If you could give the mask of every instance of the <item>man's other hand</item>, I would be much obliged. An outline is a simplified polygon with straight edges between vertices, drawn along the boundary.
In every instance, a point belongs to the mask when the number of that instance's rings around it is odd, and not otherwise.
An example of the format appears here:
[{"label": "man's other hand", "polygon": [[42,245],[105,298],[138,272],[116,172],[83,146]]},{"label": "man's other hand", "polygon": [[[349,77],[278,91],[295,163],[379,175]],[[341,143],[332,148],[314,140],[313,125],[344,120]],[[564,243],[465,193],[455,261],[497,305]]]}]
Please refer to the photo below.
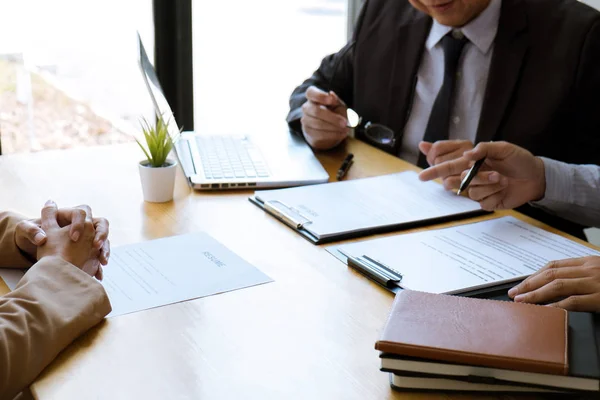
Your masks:
[{"label": "man's other hand", "polygon": [[320,150],[325,150],[333,148],[343,141],[348,136],[349,131],[347,119],[347,108],[342,100],[333,92],[325,92],[314,86],[310,86],[306,92],[307,102],[302,106],[303,114],[301,121],[302,128],[305,139],[311,147]]}]

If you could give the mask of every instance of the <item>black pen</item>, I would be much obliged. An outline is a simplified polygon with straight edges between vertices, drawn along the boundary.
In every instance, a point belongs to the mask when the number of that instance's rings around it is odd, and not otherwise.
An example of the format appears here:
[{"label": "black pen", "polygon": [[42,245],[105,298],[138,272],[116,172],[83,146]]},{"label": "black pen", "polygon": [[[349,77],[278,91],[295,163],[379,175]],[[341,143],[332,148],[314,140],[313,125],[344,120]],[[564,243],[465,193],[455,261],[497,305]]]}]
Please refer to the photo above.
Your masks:
[{"label": "black pen", "polygon": [[477,174],[481,167],[484,163],[485,162],[485,158],[476,161],[462,181],[458,190],[457,195],[459,195],[464,191],[465,191],[472,180]]},{"label": "black pen", "polygon": [[342,179],[345,176],[353,162],[353,157],[354,157],[352,153],[349,153],[343,161],[337,173],[337,179],[338,181]]}]

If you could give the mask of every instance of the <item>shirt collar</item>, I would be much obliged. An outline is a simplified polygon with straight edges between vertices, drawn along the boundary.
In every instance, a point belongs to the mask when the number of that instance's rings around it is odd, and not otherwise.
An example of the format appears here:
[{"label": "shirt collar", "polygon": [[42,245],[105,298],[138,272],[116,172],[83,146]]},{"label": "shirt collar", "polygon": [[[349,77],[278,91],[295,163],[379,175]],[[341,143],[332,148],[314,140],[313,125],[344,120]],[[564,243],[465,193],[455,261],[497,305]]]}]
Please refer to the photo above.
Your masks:
[{"label": "shirt collar", "polygon": [[[492,47],[498,28],[498,24],[500,16],[502,0],[491,0],[487,8],[478,16],[460,29],[467,38],[485,55]],[[437,45],[444,36],[454,29],[454,28],[440,24],[434,20],[428,37],[426,43],[427,50],[430,50]]]}]

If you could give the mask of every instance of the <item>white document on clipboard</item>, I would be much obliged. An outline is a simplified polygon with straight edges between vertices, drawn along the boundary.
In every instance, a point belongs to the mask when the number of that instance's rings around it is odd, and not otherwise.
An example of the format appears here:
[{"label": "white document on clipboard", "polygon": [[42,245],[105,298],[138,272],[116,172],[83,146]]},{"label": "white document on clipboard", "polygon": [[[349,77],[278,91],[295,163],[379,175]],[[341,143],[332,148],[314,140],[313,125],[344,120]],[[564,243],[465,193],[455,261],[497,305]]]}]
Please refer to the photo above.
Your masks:
[{"label": "white document on clipboard", "polygon": [[478,203],[445,190],[440,184],[433,182],[420,182],[417,172],[410,171],[370,178],[276,190],[256,191],[255,198],[264,209],[295,229],[303,229],[318,240],[333,238],[342,238],[349,234],[361,232],[374,233],[386,227],[400,227],[413,223],[462,216],[466,217],[482,211]]},{"label": "white document on clipboard", "polygon": [[476,223],[442,229],[393,236],[338,246],[329,252],[336,250],[348,258],[351,263],[383,285],[394,284],[402,288],[433,293],[455,294],[490,287],[523,279],[539,270],[550,261],[571,258],[600,255],[598,251],[558,235],[554,234],[512,217],[504,217]]}]

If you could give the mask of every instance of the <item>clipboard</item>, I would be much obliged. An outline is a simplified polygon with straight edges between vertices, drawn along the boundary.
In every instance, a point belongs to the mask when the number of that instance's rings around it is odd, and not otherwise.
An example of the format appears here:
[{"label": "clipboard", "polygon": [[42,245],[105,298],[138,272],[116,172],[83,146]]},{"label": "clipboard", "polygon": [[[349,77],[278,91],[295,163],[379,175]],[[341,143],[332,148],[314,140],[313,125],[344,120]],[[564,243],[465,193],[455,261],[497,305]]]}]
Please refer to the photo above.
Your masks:
[{"label": "clipboard", "polygon": [[301,211],[287,205],[280,201],[264,201],[254,195],[247,199],[252,203],[280,221],[290,228],[315,245],[329,243],[343,240],[363,237],[378,234],[392,232],[405,229],[410,229],[418,227],[443,223],[493,213],[481,209],[467,212],[420,220],[387,225],[361,230],[350,232],[345,232],[323,238],[318,237],[305,228],[311,224],[312,220],[301,212]]},{"label": "clipboard", "polygon": [[277,219],[309,241],[314,244],[326,243],[321,240],[310,232],[304,228],[311,223],[310,219],[303,215],[301,212],[278,201],[271,201],[265,202],[259,199],[254,196],[249,197],[249,201],[269,214]]}]

